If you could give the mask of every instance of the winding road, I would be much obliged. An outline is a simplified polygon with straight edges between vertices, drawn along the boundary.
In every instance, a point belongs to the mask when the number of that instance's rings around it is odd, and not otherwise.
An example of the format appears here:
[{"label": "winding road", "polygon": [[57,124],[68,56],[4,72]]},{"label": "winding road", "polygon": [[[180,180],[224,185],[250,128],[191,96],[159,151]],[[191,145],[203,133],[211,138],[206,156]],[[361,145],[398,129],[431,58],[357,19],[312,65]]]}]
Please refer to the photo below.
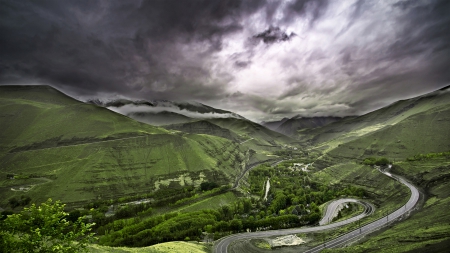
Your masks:
[{"label": "winding road", "polygon": [[335,200],[328,204],[326,212],[322,219],[318,222],[320,226],[325,225],[329,223],[332,221],[336,214],[340,209],[338,209],[339,206],[344,204],[347,203],[358,203],[365,206],[365,209],[370,211],[372,209],[372,213],[375,208],[373,205],[367,202],[361,201],[356,199],[348,198],[344,198],[346,199],[341,199]]},{"label": "winding road", "polygon": [[[350,241],[361,236],[368,234],[381,227],[397,219],[414,208],[418,201],[419,197],[419,191],[415,186],[400,177],[384,171],[378,170],[383,174],[394,179],[407,186],[411,192],[410,198],[406,204],[392,213],[368,224],[345,234],[330,241],[324,243],[306,251],[306,252],[311,253],[319,252],[326,248],[333,248],[341,246]],[[216,243],[214,247],[214,252],[219,253],[228,253],[228,246],[233,242],[238,240],[259,238],[311,232],[315,232],[335,228],[357,221],[371,213],[373,210],[370,205],[366,205],[366,209],[364,213],[346,220],[326,225],[314,227],[299,228],[278,230],[274,230],[254,232],[235,234],[222,238],[218,241]]]}]

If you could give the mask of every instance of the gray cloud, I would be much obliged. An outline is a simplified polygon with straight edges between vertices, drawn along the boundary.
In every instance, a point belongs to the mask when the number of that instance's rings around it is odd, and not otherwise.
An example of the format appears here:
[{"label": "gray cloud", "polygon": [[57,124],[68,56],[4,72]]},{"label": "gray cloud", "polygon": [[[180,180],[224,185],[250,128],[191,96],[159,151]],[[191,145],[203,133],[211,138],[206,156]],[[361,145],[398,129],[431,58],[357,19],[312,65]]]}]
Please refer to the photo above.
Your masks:
[{"label": "gray cloud", "polygon": [[291,39],[293,37],[297,35],[294,33],[287,34],[286,32],[281,30],[279,27],[274,27],[272,26],[263,32],[253,36],[253,38],[262,40],[263,42],[267,44],[271,44],[277,42],[287,41]]},{"label": "gray cloud", "polygon": [[220,108],[231,110],[254,120],[274,119],[300,114],[304,116],[343,116],[368,112],[397,100],[421,94],[447,85],[450,81],[450,15],[450,4],[447,0],[378,2],[357,0],[339,1],[315,0],[273,1],[241,0],[207,1],[20,1],[6,0],[0,2],[0,84],[50,84],[76,96],[110,96],[117,94],[146,99],[195,100]]}]

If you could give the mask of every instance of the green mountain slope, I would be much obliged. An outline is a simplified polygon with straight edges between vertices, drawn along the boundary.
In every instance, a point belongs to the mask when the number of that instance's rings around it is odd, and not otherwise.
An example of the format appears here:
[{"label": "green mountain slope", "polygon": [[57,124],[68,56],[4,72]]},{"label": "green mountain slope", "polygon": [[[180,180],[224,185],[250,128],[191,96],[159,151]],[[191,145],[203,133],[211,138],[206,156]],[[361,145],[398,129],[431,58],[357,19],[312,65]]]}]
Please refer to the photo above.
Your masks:
[{"label": "green mountain slope", "polygon": [[[450,105],[450,94],[449,89],[440,90],[418,97],[396,102],[388,106],[359,117],[346,118],[340,121],[332,123],[326,126],[306,131],[299,132],[298,139],[305,145],[314,145],[323,150],[328,151],[353,140],[361,145],[356,148],[367,149],[370,145],[374,145],[376,152],[382,152],[387,144],[392,146],[392,150],[397,148],[401,151],[395,151],[400,158],[413,153],[402,151],[403,146],[412,145],[416,139],[416,145],[422,143],[426,144],[429,141],[445,142],[449,140],[447,131],[442,130],[448,128],[448,116]],[[360,138],[364,136],[368,138],[364,140]],[[373,141],[367,142],[368,141],[371,137]],[[397,143],[395,148],[393,143]],[[419,147],[416,151],[421,151]]]},{"label": "green mountain slope", "polygon": [[441,152],[450,150],[450,106],[443,105],[410,116],[394,125],[390,125],[354,140],[341,144],[337,147],[329,152],[330,155],[343,156],[350,158],[355,158],[371,156],[385,156],[391,159],[404,159],[416,154],[434,152]]},{"label": "green mountain slope", "polygon": [[336,117],[304,117],[296,116],[285,121],[278,126],[274,131],[290,136],[296,134],[298,130],[309,129],[324,126],[331,123],[341,120],[342,120],[342,118]]},{"label": "green mountain slope", "polygon": [[[0,132],[2,141],[0,155],[0,205],[5,205],[10,197],[19,197],[24,194],[31,197],[33,202],[42,202],[49,197],[73,204],[83,203],[97,199],[108,199],[148,192],[169,187],[181,187],[187,184],[198,184],[206,180],[214,180],[220,184],[231,183],[244,167],[248,158],[247,149],[237,143],[216,136],[172,133],[167,130],[138,122],[104,108],[80,102],[69,97],[48,86],[2,86],[0,92]],[[15,179],[8,179],[8,174],[15,175]]]},{"label": "green mountain slope", "polygon": [[247,140],[253,138],[256,144],[262,146],[275,146],[291,142],[290,138],[284,135],[271,130],[263,126],[248,120],[243,119],[231,118],[217,118],[215,119],[208,119],[208,121],[221,127],[226,128],[234,132],[239,135],[243,138]]},{"label": "green mountain slope", "polygon": [[102,107],[86,104],[69,97],[49,86],[0,86],[0,127],[1,151],[21,147],[31,149],[53,146],[63,142],[79,143],[110,138],[128,137],[146,134],[163,133],[167,131],[131,120]]},{"label": "green mountain slope", "polygon": [[148,112],[133,112],[128,114],[129,117],[141,122],[156,126],[168,125],[173,124],[179,124],[189,122],[195,119],[193,119],[181,114],[180,114],[173,112],[163,111],[161,112],[156,113]]},{"label": "green mountain slope", "polygon": [[239,136],[233,132],[228,129],[223,128],[216,125],[208,121],[200,120],[201,121],[189,122],[190,123],[177,124],[165,126],[166,129],[176,130],[188,133],[205,134],[212,135],[220,137],[239,142],[240,140]]}]

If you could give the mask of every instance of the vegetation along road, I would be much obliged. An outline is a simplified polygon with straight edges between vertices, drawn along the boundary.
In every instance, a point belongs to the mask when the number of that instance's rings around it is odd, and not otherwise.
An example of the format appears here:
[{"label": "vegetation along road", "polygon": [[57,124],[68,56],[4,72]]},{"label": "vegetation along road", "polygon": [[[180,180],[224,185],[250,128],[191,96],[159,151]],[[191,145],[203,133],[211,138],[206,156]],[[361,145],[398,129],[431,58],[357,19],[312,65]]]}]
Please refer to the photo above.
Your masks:
[{"label": "vegetation along road", "polygon": [[339,207],[344,204],[347,203],[359,203],[365,206],[366,212],[370,213],[374,211],[374,206],[369,203],[358,200],[356,199],[346,198],[344,199],[340,199],[332,201],[327,207],[326,213],[325,214],[321,220],[319,221],[319,225],[324,225],[330,223],[338,212],[339,212]]},{"label": "vegetation along road", "polygon": [[[406,204],[392,213],[364,226],[350,232],[330,241],[315,247],[307,251],[311,253],[315,252],[319,252],[325,248],[332,248],[340,246],[356,238],[369,233],[397,219],[414,208],[419,198],[419,192],[417,188],[402,178],[385,171],[380,170],[380,172],[407,186],[411,192],[410,198]],[[346,220],[326,225],[314,227],[289,229],[264,231],[247,233],[236,234],[225,237],[218,241],[215,245],[214,252],[219,253],[227,253],[228,246],[233,242],[238,240],[259,238],[264,237],[279,236],[283,235],[313,232],[335,228],[354,222],[364,217],[372,211],[371,205],[366,205],[366,211],[359,215]]]}]

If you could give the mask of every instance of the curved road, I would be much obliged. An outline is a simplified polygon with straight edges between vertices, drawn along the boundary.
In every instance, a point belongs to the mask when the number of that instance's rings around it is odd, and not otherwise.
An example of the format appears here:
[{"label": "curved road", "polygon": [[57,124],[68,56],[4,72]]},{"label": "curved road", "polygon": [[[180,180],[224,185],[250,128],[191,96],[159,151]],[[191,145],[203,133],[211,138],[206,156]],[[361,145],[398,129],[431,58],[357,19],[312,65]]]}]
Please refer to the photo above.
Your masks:
[{"label": "curved road", "polygon": [[360,201],[360,200],[355,199],[348,198],[344,199],[341,199],[335,200],[328,204],[326,212],[323,218],[319,221],[319,225],[321,226],[330,223],[335,216],[337,210],[339,212],[338,207],[341,205],[345,203],[358,203],[364,206],[366,210],[368,209],[373,211],[375,209],[374,206],[369,203]]},{"label": "curved road", "polygon": [[[382,173],[396,180],[405,185],[410,189],[411,193],[410,198],[406,204],[395,211],[381,218],[358,229],[352,231],[337,238],[316,247],[305,252],[312,253],[319,252],[325,248],[333,248],[338,247],[353,239],[363,235],[369,234],[371,232],[399,218],[406,213],[413,209],[417,203],[419,199],[419,192],[417,188],[413,185],[402,178],[398,176],[391,173],[380,170],[378,170]],[[392,166],[390,164],[389,168]]]},{"label": "curved road", "polygon": [[[331,248],[338,247],[358,237],[369,233],[375,230],[400,217],[414,208],[419,198],[419,191],[411,184],[402,178],[387,172],[379,170],[380,172],[394,179],[407,186],[411,192],[410,198],[406,204],[392,213],[366,225],[325,243],[317,246],[307,251],[312,253],[319,252],[325,248]],[[253,232],[247,233],[234,234],[223,238],[218,241],[214,248],[214,252],[219,253],[227,253],[228,246],[233,242],[237,240],[286,235],[309,232],[315,232],[339,227],[356,221],[362,218],[372,211],[366,208],[366,212],[346,220],[322,226],[290,229]]]}]

